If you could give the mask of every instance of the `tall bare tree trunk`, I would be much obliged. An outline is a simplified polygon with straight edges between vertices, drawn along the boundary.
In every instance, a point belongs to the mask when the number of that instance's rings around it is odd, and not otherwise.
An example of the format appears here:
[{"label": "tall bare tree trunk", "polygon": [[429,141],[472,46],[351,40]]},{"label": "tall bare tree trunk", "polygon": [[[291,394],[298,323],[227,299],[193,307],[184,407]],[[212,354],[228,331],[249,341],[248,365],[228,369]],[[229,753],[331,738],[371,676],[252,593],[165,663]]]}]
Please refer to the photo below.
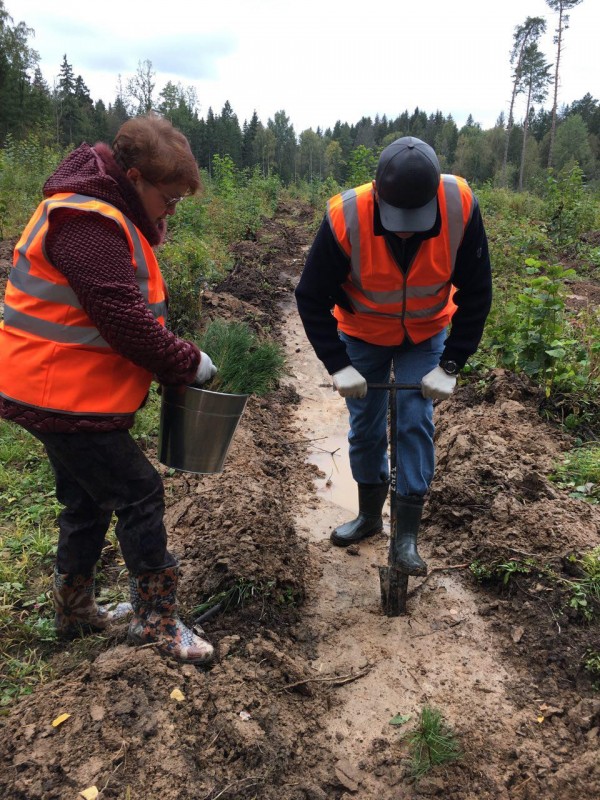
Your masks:
[{"label": "tall bare tree trunk", "polygon": [[561,2],[559,5],[559,21],[556,40],[557,47],[554,80],[554,95],[552,111],[552,116],[549,147],[548,161],[547,165],[549,169],[552,167],[557,115],[558,92],[559,78],[559,70],[562,42],[563,18],[563,6]]},{"label": "tall bare tree trunk", "polygon": [[523,191],[523,183],[525,160],[527,140],[531,102],[532,90],[532,85],[530,84],[528,92],[526,111],[524,122],[523,136],[523,140],[518,187],[519,191]]},{"label": "tall bare tree trunk", "polygon": [[562,46],[563,31],[568,28],[569,18],[567,11],[580,4],[583,0],[546,0],[547,5],[555,11],[557,11],[559,16],[555,39],[555,43],[557,46],[554,79],[554,98],[552,112],[552,116],[548,160],[548,168],[552,167],[553,159],[553,153],[557,122],[558,95],[560,63],[562,52]]}]

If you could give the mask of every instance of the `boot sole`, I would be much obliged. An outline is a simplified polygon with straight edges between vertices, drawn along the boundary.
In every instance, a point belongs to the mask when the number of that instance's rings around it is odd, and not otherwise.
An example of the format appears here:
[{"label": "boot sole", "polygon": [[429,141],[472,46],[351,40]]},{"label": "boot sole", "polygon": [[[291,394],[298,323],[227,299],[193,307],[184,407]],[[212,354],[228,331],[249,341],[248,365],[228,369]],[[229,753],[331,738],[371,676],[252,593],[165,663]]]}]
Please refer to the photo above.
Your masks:
[{"label": "boot sole", "polygon": [[330,535],[330,539],[333,544],[339,547],[346,547],[352,544],[357,544],[366,539],[374,536],[377,534],[382,532],[383,527],[381,527],[355,538],[343,537],[337,537],[335,531]]},{"label": "boot sole", "polygon": [[397,568],[399,572],[408,576],[421,577],[426,577],[428,570],[427,566],[418,569],[406,567],[400,563],[397,563],[393,565]]}]

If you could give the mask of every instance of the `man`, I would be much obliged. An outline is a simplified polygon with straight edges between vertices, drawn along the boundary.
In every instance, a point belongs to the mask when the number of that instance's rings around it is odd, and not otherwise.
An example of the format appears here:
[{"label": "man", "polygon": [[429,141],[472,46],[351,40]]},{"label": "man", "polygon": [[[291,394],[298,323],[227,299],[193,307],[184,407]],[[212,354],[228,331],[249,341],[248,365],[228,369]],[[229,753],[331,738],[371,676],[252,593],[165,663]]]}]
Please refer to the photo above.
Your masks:
[{"label": "man", "polygon": [[330,537],[335,545],[345,547],[382,531],[382,511],[388,489],[387,423],[388,391],[368,390],[368,384],[389,382],[393,365],[395,383],[420,384],[421,390],[397,393],[397,530],[395,562],[408,575],[425,575],[428,567],[417,552],[417,539],[425,497],[434,475],[433,399],[447,399],[454,390],[460,370],[478,347],[491,303],[491,270],[486,236],[477,200],[463,178],[441,174],[437,155],[429,145],[415,137],[401,137],[382,150],[374,181],[334,196],[328,202],[326,214],[312,246],[295,293],[299,312],[309,341],[333,379],[333,386],[346,401],[350,416],[349,457],[353,476],[358,485],[359,511],[357,518],[336,528]]}]

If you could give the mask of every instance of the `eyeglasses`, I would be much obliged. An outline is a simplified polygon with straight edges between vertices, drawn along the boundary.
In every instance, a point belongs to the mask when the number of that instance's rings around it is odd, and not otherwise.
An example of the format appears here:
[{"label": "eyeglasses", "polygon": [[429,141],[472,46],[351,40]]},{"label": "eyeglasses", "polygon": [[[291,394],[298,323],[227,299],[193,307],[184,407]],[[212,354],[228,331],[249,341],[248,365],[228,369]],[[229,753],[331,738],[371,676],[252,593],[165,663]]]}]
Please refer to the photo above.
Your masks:
[{"label": "eyeglasses", "polygon": [[167,209],[173,208],[182,200],[186,197],[186,195],[173,197],[166,195],[162,191],[156,184],[150,181],[146,178],[144,178],[145,181],[158,191]]}]

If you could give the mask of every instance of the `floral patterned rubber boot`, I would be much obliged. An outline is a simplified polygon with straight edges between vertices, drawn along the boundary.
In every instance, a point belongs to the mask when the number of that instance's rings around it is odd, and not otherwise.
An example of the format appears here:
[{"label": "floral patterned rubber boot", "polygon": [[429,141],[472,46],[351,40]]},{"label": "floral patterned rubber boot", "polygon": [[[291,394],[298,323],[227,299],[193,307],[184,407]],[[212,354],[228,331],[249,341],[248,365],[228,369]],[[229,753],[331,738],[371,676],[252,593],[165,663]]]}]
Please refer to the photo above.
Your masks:
[{"label": "floral patterned rubber boot", "polygon": [[176,597],[179,574],[178,567],[170,567],[160,571],[143,573],[130,579],[131,598],[134,612],[129,628],[128,637],[131,643],[139,645],[155,643],[162,654],[171,656],[180,662],[198,665],[210,663],[214,656],[214,649],[212,645],[184,625],[177,615],[177,602]]},{"label": "floral patterned rubber boot", "polygon": [[130,603],[120,603],[114,607],[102,606],[98,605],[95,598],[95,574],[88,575],[70,574],[59,573],[55,566],[54,576],[53,595],[55,614],[55,625],[58,635],[62,638],[71,638],[87,633],[104,631],[110,622],[120,619],[133,611]]}]

